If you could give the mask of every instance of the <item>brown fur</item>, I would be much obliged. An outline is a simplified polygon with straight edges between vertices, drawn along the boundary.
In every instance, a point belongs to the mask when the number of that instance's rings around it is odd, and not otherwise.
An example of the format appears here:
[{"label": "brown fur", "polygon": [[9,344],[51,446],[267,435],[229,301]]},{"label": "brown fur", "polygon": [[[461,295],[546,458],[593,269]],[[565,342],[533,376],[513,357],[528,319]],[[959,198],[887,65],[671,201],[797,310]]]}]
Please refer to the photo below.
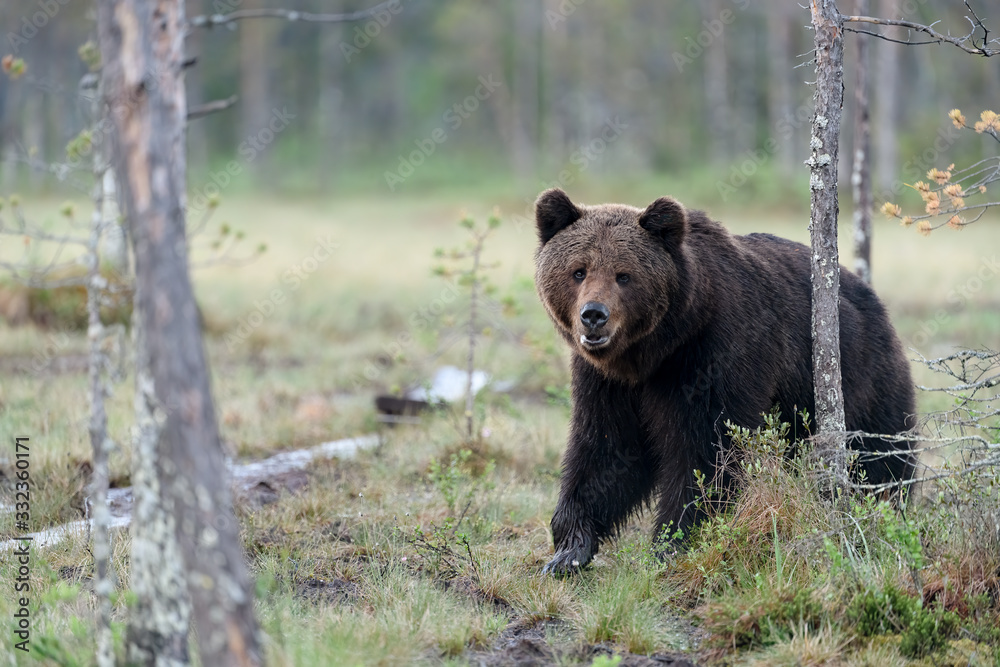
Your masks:
[{"label": "brown fur", "polygon": [[[602,540],[613,534],[644,502],[657,498],[659,527],[689,529],[699,517],[691,507],[694,496],[693,471],[716,474],[718,454],[729,446],[725,422],[755,429],[775,404],[803,435],[798,410],[814,411],[811,363],[809,250],[805,246],[764,234],[733,236],[718,223],[665,197],[643,210],[625,205],[575,206],[560,189],[543,192],[535,206],[540,243],[536,256],[536,286],[548,314],[573,351],[573,412],[559,504],[551,521],[557,554],[546,568],[559,573],[587,564]],[[847,429],[892,435],[909,429],[914,400],[908,364],[883,307],[869,287],[841,267],[841,348]],[[908,454],[862,459],[858,468],[874,484],[912,476],[912,463]],[[852,445],[864,453],[909,449],[909,443],[867,437]]]}]

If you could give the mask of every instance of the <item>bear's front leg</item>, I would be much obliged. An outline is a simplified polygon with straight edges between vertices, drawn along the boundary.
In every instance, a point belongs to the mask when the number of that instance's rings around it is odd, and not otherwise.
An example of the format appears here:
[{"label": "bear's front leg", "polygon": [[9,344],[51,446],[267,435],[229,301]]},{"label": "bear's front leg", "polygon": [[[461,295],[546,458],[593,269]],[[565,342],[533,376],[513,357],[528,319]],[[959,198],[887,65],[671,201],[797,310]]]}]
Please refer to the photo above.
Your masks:
[{"label": "bear's front leg", "polygon": [[566,574],[576,570],[589,563],[597,551],[597,539],[594,527],[587,518],[583,509],[560,500],[551,522],[551,526],[555,548],[555,556],[544,566],[543,573],[557,575]]},{"label": "bear's front leg", "polygon": [[600,542],[614,533],[653,491],[655,466],[648,453],[638,414],[638,396],[633,388],[608,380],[583,360],[576,356],[573,367],[573,414],[568,445],[563,464],[563,474],[559,501],[551,522],[555,551],[554,557],[544,568],[545,573],[562,574],[574,571],[588,564],[596,553]]},{"label": "bear's front leg", "polygon": [[[726,502],[726,494],[735,482],[725,465],[724,449],[721,443],[713,444],[711,419],[698,419],[697,413],[691,412],[686,425],[694,435],[674,433],[668,440],[659,444],[658,449],[664,452],[657,481],[658,501],[656,526],[653,537],[657,555],[661,559],[679,550],[693,529],[706,518],[706,507],[718,502]],[[723,495],[713,498],[702,498],[696,482],[695,470],[700,471],[712,487],[716,488]],[[699,448],[698,443],[708,443]],[[696,431],[700,423],[702,429]]]}]

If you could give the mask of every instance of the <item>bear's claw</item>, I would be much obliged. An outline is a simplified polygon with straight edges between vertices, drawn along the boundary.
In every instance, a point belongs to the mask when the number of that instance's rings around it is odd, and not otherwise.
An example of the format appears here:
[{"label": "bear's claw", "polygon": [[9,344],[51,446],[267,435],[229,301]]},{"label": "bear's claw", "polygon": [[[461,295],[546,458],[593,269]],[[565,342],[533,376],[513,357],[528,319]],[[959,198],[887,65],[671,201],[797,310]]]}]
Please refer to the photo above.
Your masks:
[{"label": "bear's claw", "polygon": [[590,562],[592,556],[586,556],[582,550],[570,548],[559,551],[555,555],[545,566],[542,572],[553,576],[559,576],[572,574],[580,570]]}]

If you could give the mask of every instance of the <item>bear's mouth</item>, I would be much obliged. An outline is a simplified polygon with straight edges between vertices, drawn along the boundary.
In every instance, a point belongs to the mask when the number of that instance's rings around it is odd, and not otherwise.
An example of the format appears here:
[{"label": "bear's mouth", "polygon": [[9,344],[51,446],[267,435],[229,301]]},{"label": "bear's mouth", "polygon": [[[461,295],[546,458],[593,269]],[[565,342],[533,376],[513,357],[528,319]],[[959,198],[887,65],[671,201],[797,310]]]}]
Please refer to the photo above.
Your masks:
[{"label": "bear's mouth", "polygon": [[580,335],[580,342],[583,347],[591,350],[595,350],[605,346],[610,341],[610,336],[601,334],[591,333]]}]

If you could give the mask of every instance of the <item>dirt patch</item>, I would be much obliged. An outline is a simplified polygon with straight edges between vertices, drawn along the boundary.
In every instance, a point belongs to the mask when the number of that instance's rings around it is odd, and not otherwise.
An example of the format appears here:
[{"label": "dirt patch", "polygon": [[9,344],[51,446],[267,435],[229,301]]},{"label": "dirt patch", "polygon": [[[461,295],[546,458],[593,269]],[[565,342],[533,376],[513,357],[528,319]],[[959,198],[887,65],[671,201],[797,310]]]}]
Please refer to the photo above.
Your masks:
[{"label": "dirt patch", "polygon": [[348,522],[340,519],[338,519],[325,525],[320,532],[321,535],[333,541],[337,541],[351,544],[353,540]]},{"label": "dirt patch", "polygon": [[692,661],[687,657],[679,654],[655,653],[649,656],[638,655],[627,652],[617,652],[611,645],[600,644],[587,647],[583,650],[582,657],[591,660],[599,655],[610,656],[616,655],[623,657],[618,667],[696,667],[696,663]]},{"label": "dirt patch", "polygon": [[249,509],[254,510],[277,501],[283,493],[296,494],[308,486],[309,476],[304,470],[291,470],[286,472],[281,472],[243,488],[239,489],[237,493],[237,502]]},{"label": "dirt patch", "polygon": [[295,587],[297,597],[319,605],[326,604],[344,604],[351,603],[357,600],[360,594],[359,588],[355,583],[340,579],[327,580],[311,577],[296,582]]},{"label": "dirt patch", "polygon": [[553,621],[542,621],[532,624],[526,624],[519,620],[514,620],[500,635],[492,650],[487,652],[476,652],[468,654],[470,664],[482,665],[489,667],[508,665],[541,666],[557,664],[558,653],[546,642],[546,628],[551,625],[558,625]]},{"label": "dirt patch", "polygon": [[657,653],[647,656],[618,651],[611,644],[552,646],[547,642],[547,629],[559,626],[559,621],[540,621],[530,625],[515,619],[501,634],[491,651],[471,652],[467,654],[470,663],[490,667],[513,665],[529,667],[545,667],[563,664],[568,660],[587,664],[598,656],[621,656],[620,667],[695,667],[696,663],[690,657],[679,654]]},{"label": "dirt patch", "polygon": [[502,598],[487,593],[480,588],[471,577],[461,576],[445,580],[441,583],[445,589],[470,597],[477,602],[481,604],[492,604],[498,612],[509,613],[512,609],[509,603]]},{"label": "dirt patch", "polygon": [[492,653],[480,654],[476,655],[469,661],[474,664],[489,666],[513,665],[536,666],[557,665],[556,654],[544,640],[528,637],[512,641],[508,647]]}]

